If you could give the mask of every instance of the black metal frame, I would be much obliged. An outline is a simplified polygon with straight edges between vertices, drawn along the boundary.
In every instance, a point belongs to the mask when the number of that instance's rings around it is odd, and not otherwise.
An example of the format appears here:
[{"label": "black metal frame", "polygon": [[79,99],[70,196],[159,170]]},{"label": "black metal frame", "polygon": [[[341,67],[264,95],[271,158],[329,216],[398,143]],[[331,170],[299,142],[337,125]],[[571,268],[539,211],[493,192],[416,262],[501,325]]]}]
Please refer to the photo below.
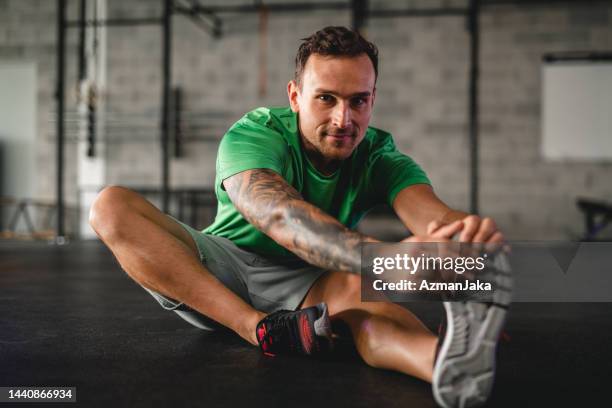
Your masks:
[{"label": "black metal frame", "polygon": [[612,221],[612,203],[601,202],[585,198],[578,198],[576,202],[579,209],[583,212],[585,225],[584,233],[580,240],[584,242],[595,241],[605,241],[609,242],[610,238],[600,236],[601,234]]},{"label": "black metal frame", "polygon": [[172,43],[171,34],[172,0],[163,0],[164,4],[163,24],[162,45],[163,88],[162,105],[162,163],[162,212],[168,212],[169,208],[169,151],[168,147],[170,127],[170,115],[171,75],[171,49]]},{"label": "black metal frame", "polygon": [[57,200],[57,229],[56,238],[57,242],[63,241],[65,237],[64,220],[64,215],[65,211],[64,204],[64,142],[64,114],[65,92],[64,88],[65,70],[65,44],[66,40],[65,36],[66,20],[66,0],[58,0],[57,28],[58,32],[57,59],[57,79],[56,83],[57,87],[56,93],[57,103],[57,121],[56,126],[57,130],[57,143],[56,147],[57,165],[56,200]]},{"label": "black metal frame", "polygon": [[175,158],[179,158],[183,157],[183,144],[184,136],[183,138],[182,119],[182,108],[183,92],[181,87],[174,87],[172,91],[172,111],[173,133],[173,143],[174,149],[173,154]]},{"label": "black metal frame", "polygon": [[289,4],[260,2],[244,5],[202,6],[197,0],[190,0],[189,6],[175,4],[180,0],[162,0],[164,7],[164,16],[129,19],[113,19],[84,21],[84,9],[79,21],[66,21],[65,14],[66,0],[58,0],[57,96],[57,212],[58,216],[57,237],[64,237],[63,157],[64,137],[64,91],[65,33],[67,28],[80,27],[82,33],[85,26],[115,26],[162,25],[162,56],[163,80],[161,133],[162,153],[162,211],[168,211],[169,189],[169,159],[170,153],[168,147],[170,127],[171,69],[171,49],[172,43],[171,18],[173,14],[184,15],[216,38],[222,35],[222,21],[218,14],[229,13],[257,13],[264,7],[267,12],[274,13],[296,12],[320,10],[352,10],[352,27],[360,31],[369,18],[458,16],[465,17],[470,37],[469,98],[469,117],[470,163],[470,211],[478,214],[479,179],[478,152],[478,110],[479,40],[480,36],[479,15],[482,7],[509,4],[524,6],[560,4],[597,3],[605,0],[469,0],[469,8],[399,9],[369,10],[368,0],[350,0],[342,2],[295,3]]},{"label": "black metal frame", "polygon": [[470,170],[469,174],[470,182],[470,212],[477,215],[479,211],[479,130],[478,123],[479,105],[478,88],[479,82],[480,60],[479,56],[480,44],[480,29],[479,20],[480,0],[470,0],[467,24],[470,35],[470,59],[469,82],[469,132],[470,149],[469,153],[470,165]]},{"label": "black metal frame", "polygon": [[612,52],[584,51],[571,51],[569,52],[560,52],[550,53],[544,54],[542,58],[543,62],[550,63],[564,62],[573,61],[571,62],[580,61],[587,61],[591,62],[600,61],[612,61]]}]

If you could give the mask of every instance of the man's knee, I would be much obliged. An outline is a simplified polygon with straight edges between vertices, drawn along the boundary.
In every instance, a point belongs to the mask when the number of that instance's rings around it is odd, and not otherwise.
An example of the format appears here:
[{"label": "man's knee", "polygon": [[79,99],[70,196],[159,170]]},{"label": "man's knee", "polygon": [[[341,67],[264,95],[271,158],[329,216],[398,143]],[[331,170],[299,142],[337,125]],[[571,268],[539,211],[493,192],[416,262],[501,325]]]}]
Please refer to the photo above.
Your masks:
[{"label": "man's knee", "polygon": [[397,341],[397,336],[392,335],[403,329],[400,325],[387,317],[373,314],[366,314],[365,317],[359,320],[354,329],[355,333],[355,340],[366,363],[374,367],[380,367],[380,352],[393,346]]},{"label": "man's knee", "polygon": [[104,188],[98,195],[95,200],[90,209],[89,216],[89,223],[96,233],[103,239],[109,239],[119,236],[125,224],[125,213],[130,210],[129,201],[131,195],[136,194],[126,188],[117,186],[110,186]]},{"label": "man's knee", "polygon": [[330,296],[330,313],[335,313],[333,312],[349,309],[358,305],[361,301],[361,276],[356,274],[344,272],[334,272],[334,286],[335,292],[334,296]]}]

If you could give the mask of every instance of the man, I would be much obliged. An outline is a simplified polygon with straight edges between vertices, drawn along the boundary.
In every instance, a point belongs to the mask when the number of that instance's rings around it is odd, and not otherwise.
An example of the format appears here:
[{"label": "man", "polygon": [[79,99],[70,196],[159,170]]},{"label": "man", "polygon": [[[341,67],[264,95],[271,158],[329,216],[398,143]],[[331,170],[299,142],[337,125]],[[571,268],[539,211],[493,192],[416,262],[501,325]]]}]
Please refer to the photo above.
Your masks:
[{"label": "man", "polygon": [[[329,318],[344,322],[349,327],[359,354],[371,366],[399,371],[433,383],[436,400],[443,406],[480,404],[491,390],[496,340],[505,312],[499,305],[445,305],[449,324],[440,342],[410,311],[390,302],[361,302],[360,245],[377,240],[352,230],[366,211],[378,203],[389,203],[413,236],[405,241],[444,241],[458,236],[462,242],[501,242],[503,237],[492,220],[452,210],[436,197],[424,172],[408,157],[397,151],[389,133],[368,127],[376,95],[378,56],[376,47],[351,30],[341,27],[326,27],[305,39],[297,53],[295,78],[287,86],[290,108],[259,108],[247,114],[228,130],[219,147],[215,185],[219,209],[214,223],[201,233],[163,214],[137,194],[118,186],[102,190],[91,211],[91,224],[130,276],[147,290],[164,306],[198,327],[210,329],[221,323],[269,355],[291,351],[309,355],[330,349]],[[478,355],[478,362],[459,364],[457,358]],[[461,386],[452,386],[458,374],[463,378]]]}]

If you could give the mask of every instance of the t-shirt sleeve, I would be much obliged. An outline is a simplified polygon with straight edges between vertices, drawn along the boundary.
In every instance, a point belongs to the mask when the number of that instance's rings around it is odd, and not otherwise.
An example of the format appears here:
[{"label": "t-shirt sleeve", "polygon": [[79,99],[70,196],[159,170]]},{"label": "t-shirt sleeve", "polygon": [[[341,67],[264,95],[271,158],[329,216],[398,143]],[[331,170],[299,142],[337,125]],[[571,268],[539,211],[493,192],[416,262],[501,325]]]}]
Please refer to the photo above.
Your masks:
[{"label": "t-shirt sleeve", "polygon": [[398,193],[403,189],[409,186],[417,184],[432,184],[423,169],[413,160],[408,156],[397,150],[391,135],[385,135],[372,155],[373,159],[371,166],[371,182],[374,188],[373,189],[379,197],[391,206]]},{"label": "t-shirt sleeve", "polygon": [[247,115],[240,120],[224,135],[219,146],[216,170],[221,181],[231,176],[246,170],[261,168],[270,169],[282,175],[284,171],[288,146],[286,142],[280,133],[272,128],[252,119]]}]

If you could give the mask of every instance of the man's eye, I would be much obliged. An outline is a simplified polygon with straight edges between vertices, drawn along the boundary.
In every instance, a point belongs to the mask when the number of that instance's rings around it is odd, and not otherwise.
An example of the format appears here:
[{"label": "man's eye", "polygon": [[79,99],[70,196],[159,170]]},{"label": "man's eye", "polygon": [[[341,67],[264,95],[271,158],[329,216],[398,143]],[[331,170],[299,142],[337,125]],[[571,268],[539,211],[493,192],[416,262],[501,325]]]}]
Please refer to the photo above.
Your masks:
[{"label": "man's eye", "polygon": [[366,99],[364,98],[355,98],[352,100],[352,104],[355,106],[361,106],[365,104],[366,103]]},{"label": "man's eye", "polygon": [[324,102],[331,102],[332,100],[332,99],[331,95],[322,95],[318,96],[318,99]]}]

